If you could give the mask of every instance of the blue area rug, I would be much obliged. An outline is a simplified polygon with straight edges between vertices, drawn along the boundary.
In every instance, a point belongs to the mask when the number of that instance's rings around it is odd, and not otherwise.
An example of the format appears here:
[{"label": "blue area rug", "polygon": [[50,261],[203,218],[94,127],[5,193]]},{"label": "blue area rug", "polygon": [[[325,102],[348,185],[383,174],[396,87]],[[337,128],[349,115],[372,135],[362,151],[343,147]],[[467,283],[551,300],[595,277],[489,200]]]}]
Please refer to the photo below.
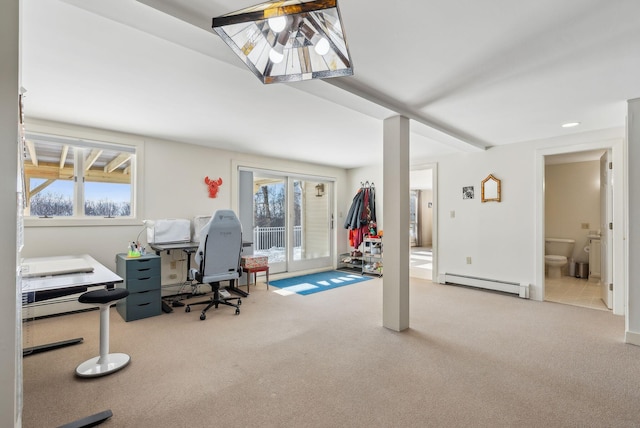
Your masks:
[{"label": "blue area rug", "polygon": [[336,271],[328,271],[273,281],[270,281],[269,285],[280,289],[276,293],[283,295],[290,295],[296,293],[302,295],[307,295],[325,291],[331,289],[369,280],[373,278],[351,273]]}]

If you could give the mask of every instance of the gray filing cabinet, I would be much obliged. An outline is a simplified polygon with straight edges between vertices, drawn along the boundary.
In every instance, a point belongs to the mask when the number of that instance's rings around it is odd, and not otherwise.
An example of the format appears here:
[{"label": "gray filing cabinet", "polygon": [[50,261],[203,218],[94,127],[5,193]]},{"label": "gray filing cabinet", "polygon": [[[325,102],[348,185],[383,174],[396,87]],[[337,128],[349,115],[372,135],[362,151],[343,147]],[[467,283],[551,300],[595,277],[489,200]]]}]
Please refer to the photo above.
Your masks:
[{"label": "gray filing cabinet", "polygon": [[160,257],[156,255],[145,255],[134,258],[129,258],[125,253],[116,255],[116,262],[117,274],[125,280],[116,286],[127,289],[130,293],[128,297],[117,301],[116,306],[118,311],[126,322],[159,315],[162,313],[161,286]]}]

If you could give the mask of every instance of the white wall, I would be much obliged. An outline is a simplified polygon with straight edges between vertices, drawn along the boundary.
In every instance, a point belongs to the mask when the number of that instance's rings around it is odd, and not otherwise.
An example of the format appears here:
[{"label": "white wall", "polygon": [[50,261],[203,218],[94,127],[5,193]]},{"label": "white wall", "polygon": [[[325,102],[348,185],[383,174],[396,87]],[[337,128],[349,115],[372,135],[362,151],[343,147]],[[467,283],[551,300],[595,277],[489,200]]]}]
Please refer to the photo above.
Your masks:
[{"label": "white wall", "polygon": [[[531,299],[542,300],[544,296],[543,254],[544,218],[543,181],[543,155],[613,147],[616,154],[620,155],[622,144],[621,130],[616,129],[593,133],[578,134],[567,138],[494,147],[483,152],[454,155],[435,159],[438,164],[438,265],[439,273],[454,273],[531,284]],[[502,202],[480,203],[480,181],[491,173],[502,180]],[[473,200],[462,200],[462,186],[475,186],[476,196]],[[618,204],[623,194],[623,185],[619,184],[617,190]],[[620,227],[616,241],[622,242],[622,231]],[[624,278],[618,277],[619,284],[623,288]],[[471,257],[472,263],[466,264],[466,257]],[[618,256],[621,261],[624,256],[619,251]],[[617,272],[621,270],[620,265],[616,265]]]},{"label": "white wall", "polygon": [[[451,273],[509,281],[533,283],[534,277],[532,268],[535,252],[533,196],[535,192],[533,150],[520,145],[497,146],[482,152],[449,156],[438,161],[438,185],[439,235],[438,246],[440,274]],[[501,180],[502,202],[481,202],[481,181],[490,174]],[[474,186],[475,199],[463,199],[462,189],[466,186]],[[471,264],[467,264],[466,257],[471,257]]]},{"label": "white wall", "polygon": [[628,163],[629,198],[628,203],[629,216],[628,225],[629,236],[628,243],[628,254],[629,260],[628,271],[629,279],[628,302],[626,326],[626,341],[640,346],[640,262],[640,222],[636,219],[640,218],[640,193],[637,188],[640,178],[640,170],[637,166],[640,162],[640,99],[629,100],[628,107],[628,154],[625,158]]},{"label": "white wall", "polygon": [[[563,164],[546,165],[545,170],[545,233],[547,237],[575,239],[575,244],[572,256],[576,262],[588,262],[588,253],[584,253],[584,248],[589,242],[587,236],[590,230],[598,230],[600,226],[600,161],[589,161]],[[583,224],[587,225],[587,229],[582,228]]]},{"label": "white wall", "polygon": [[[140,170],[143,176],[141,219],[176,218],[192,219],[199,215],[209,215],[219,209],[237,209],[237,196],[232,195],[237,189],[237,176],[235,168],[240,165],[293,172],[335,178],[337,200],[344,201],[347,193],[345,189],[346,171],[342,169],[269,158],[213,149],[205,147],[100,130],[89,129],[66,124],[53,124],[33,120],[26,122],[36,129],[44,124],[50,129],[54,127],[60,130],[83,134],[85,138],[142,141],[144,145],[144,164]],[[123,252],[129,242],[133,241],[144,228],[140,222],[132,226],[30,227],[25,230],[25,247],[23,253],[25,257],[68,254],[88,253],[111,269],[115,271],[115,254]],[[178,283],[186,273],[186,260],[183,252],[173,250],[170,255],[163,254],[162,267],[162,285]],[[223,182],[216,199],[209,198],[207,186],[204,182],[205,175],[216,179],[221,176]],[[343,202],[338,209],[344,210],[348,209],[347,203]],[[171,269],[171,261],[176,261],[176,269]],[[170,274],[177,274],[177,279],[170,278]]]},{"label": "white wall", "polygon": [[[592,133],[577,134],[566,138],[499,146],[478,153],[467,153],[424,159],[412,159],[413,164],[428,164],[437,165],[438,177],[438,202],[434,203],[439,218],[438,225],[438,250],[437,269],[439,273],[454,273],[531,284],[531,299],[543,299],[543,275],[537,270],[542,270],[544,249],[541,245],[544,232],[544,213],[538,215],[538,206],[544,206],[542,189],[544,178],[539,172],[538,162],[543,153],[550,154],[590,150],[615,146],[619,155],[622,148],[622,132],[619,128]],[[350,189],[349,202],[363,181],[377,182],[377,211],[379,227],[384,229],[382,206],[382,164],[348,170],[348,181]],[[481,202],[480,182],[489,174],[493,174],[502,180],[502,202]],[[474,186],[475,199],[462,200],[462,189],[466,186]],[[621,201],[616,209],[622,219]],[[621,185],[618,189],[619,200],[623,192]],[[466,257],[471,257],[472,263],[467,265]],[[618,284],[624,284],[624,278],[619,277]],[[617,240],[622,243],[622,230]]]},{"label": "white wall", "polygon": [[17,147],[18,133],[19,48],[19,1],[11,0],[0,3],[0,141],[2,141],[2,156],[0,156],[0,170],[4,176],[0,186],[0,198],[3,202],[0,207],[0,235],[3,239],[0,248],[0,275],[3,279],[0,289],[0,300],[3,306],[0,312],[0,426],[5,427],[21,426],[21,398],[16,393],[21,390],[22,379],[21,374],[21,341],[19,336],[21,323],[15,321],[20,319],[20,296],[16,287],[16,268],[17,264],[16,241],[17,208],[15,203],[17,187],[16,183],[18,151]]}]

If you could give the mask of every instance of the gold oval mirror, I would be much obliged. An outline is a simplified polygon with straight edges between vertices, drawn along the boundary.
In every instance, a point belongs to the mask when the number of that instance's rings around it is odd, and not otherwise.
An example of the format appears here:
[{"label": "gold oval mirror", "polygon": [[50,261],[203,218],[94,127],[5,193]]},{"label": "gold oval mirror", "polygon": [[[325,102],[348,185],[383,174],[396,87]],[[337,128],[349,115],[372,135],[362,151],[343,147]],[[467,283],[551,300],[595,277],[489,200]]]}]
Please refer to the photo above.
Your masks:
[{"label": "gold oval mirror", "polygon": [[501,180],[496,178],[490,173],[481,183],[481,201],[484,202],[492,201],[501,202]]}]

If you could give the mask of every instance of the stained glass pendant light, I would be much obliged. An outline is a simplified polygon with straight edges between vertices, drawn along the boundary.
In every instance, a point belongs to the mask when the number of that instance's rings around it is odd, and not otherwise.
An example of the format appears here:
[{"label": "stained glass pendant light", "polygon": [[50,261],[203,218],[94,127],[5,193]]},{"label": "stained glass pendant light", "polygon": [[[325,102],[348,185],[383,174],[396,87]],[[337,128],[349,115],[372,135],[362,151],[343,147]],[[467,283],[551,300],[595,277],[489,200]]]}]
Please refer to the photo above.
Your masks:
[{"label": "stained glass pendant light", "polygon": [[346,39],[344,34],[337,0],[283,0],[263,3],[213,18],[213,28],[259,79],[264,83],[287,82],[353,75],[353,70]]}]

